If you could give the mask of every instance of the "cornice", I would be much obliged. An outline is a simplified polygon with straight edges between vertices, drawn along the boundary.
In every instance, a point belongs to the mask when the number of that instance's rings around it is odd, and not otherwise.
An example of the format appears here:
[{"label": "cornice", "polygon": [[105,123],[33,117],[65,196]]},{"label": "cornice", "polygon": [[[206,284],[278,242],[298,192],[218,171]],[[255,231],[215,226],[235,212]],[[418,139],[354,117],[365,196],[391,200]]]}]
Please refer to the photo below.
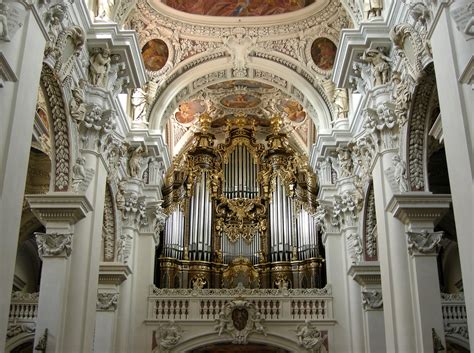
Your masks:
[{"label": "cornice", "polygon": [[374,261],[372,262],[361,262],[354,264],[350,267],[348,271],[348,275],[352,277],[360,286],[365,287],[371,287],[381,285],[380,265],[378,261]]},{"label": "cornice", "polygon": [[99,269],[99,284],[108,284],[119,285],[127,279],[130,274],[132,274],[132,271],[129,266],[122,263],[109,262],[101,262]]},{"label": "cornice", "polygon": [[451,204],[451,195],[447,194],[433,194],[430,192],[407,192],[405,193],[397,194],[393,195],[386,208],[386,211],[391,212],[394,216],[405,224],[417,222],[422,222],[435,223],[448,211]]},{"label": "cornice", "polygon": [[32,195],[25,195],[29,205],[33,213],[40,221],[44,225],[50,222],[57,222],[66,223],[71,225],[75,223],[86,216],[87,213],[93,210],[91,203],[85,195],[79,195],[74,193],[64,192],[53,193]]}]

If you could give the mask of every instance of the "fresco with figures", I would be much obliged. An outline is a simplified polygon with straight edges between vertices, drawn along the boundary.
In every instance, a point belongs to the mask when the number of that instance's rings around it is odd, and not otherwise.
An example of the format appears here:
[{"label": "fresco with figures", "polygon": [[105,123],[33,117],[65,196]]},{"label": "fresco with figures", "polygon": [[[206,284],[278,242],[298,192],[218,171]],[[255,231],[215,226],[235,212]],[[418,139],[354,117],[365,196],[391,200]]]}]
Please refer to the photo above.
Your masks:
[{"label": "fresco with figures", "polygon": [[290,12],[301,9],[313,3],[315,0],[198,0],[194,1],[184,0],[162,0],[163,3],[177,10],[193,14],[213,16],[259,16],[280,14]]}]

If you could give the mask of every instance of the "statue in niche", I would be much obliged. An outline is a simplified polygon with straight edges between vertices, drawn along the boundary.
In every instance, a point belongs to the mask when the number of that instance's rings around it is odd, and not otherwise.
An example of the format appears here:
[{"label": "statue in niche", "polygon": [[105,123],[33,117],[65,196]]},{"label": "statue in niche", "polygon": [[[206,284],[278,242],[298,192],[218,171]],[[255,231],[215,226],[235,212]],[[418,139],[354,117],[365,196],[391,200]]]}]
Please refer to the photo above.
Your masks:
[{"label": "statue in niche", "polygon": [[85,80],[80,79],[77,87],[72,90],[72,98],[70,104],[70,110],[72,118],[77,122],[83,121],[86,113],[85,96],[84,88],[85,86]]},{"label": "statue in niche", "polygon": [[400,193],[401,192],[408,192],[409,189],[408,186],[406,174],[406,165],[404,161],[402,161],[400,156],[395,154],[392,158],[393,168],[394,168],[393,173],[395,180],[398,185]]},{"label": "statue in niche", "polygon": [[336,120],[343,119],[347,119],[349,110],[348,98],[348,94],[347,89],[343,88],[337,88],[334,93],[333,104],[334,104],[335,116]]},{"label": "statue in niche", "polygon": [[0,3],[0,40],[6,41],[10,41],[9,35],[8,24],[8,17],[7,19],[8,13],[8,5],[3,3]]},{"label": "statue in niche", "polygon": [[97,13],[96,20],[107,21],[111,21],[112,19],[112,14],[114,6],[115,1],[113,0],[98,0],[97,7]]},{"label": "statue in niche", "polygon": [[372,76],[374,80],[374,86],[377,86],[387,84],[389,81],[389,77],[390,65],[391,59],[384,54],[383,48],[369,48],[362,55],[361,59],[370,65],[371,71]]},{"label": "statue in niche", "polygon": [[369,20],[381,17],[381,13],[383,8],[383,0],[364,0],[364,11],[367,19]]},{"label": "statue in niche", "polygon": [[143,88],[138,88],[134,90],[131,96],[131,103],[133,111],[133,121],[139,121],[146,122],[147,118],[148,102],[148,86],[144,84]]},{"label": "statue in niche", "polygon": [[107,77],[109,72],[111,68],[111,53],[110,49],[106,48],[102,48],[91,55],[89,62],[89,80],[92,85],[100,87],[105,87],[107,81]]}]

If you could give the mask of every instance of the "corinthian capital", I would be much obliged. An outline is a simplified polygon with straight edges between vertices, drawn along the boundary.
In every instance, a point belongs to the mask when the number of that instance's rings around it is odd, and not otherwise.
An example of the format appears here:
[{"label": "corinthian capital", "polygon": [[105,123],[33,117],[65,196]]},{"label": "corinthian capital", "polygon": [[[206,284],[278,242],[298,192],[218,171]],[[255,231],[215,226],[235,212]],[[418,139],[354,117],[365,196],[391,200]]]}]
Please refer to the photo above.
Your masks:
[{"label": "corinthian capital", "polygon": [[376,109],[370,108],[366,109],[366,118],[365,129],[372,137],[376,143],[380,152],[390,149],[394,149],[398,147],[399,133],[399,125],[395,113],[395,105],[391,102],[385,102],[378,105]]},{"label": "corinthian capital", "polygon": [[73,234],[46,233],[42,233],[36,232],[35,235],[38,248],[38,252],[41,258],[48,257],[69,257],[72,252],[72,238]]},{"label": "corinthian capital", "polygon": [[436,232],[429,232],[425,230],[420,231],[422,232],[407,232],[408,248],[409,254],[413,256],[419,254],[436,254],[438,246],[442,239],[444,232],[440,231]]},{"label": "corinthian capital", "polygon": [[80,124],[80,136],[84,149],[93,150],[97,150],[103,144],[104,140],[114,129],[116,124],[113,118],[113,110],[103,110],[100,106],[94,105],[89,107],[83,121]]}]

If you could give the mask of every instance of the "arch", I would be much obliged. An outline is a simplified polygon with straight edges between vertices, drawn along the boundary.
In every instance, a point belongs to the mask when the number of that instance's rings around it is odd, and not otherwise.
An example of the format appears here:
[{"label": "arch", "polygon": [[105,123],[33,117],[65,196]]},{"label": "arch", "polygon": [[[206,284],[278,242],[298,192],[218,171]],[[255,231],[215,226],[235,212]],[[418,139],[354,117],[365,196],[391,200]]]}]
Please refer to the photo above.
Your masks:
[{"label": "arch", "polygon": [[227,57],[220,57],[203,63],[193,67],[169,83],[156,100],[152,108],[150,116],[150,128],[162,131],[168,118],[181,100],[191,96],[209,85],[233,79],[244,79],[253,80],[268,84],[278,88],[295,99],[306,108],[314,123],[321,131],[330,130],[332,118],[328,99],[323,92],[309,82],[303,76],[284,65],[261,57],[250,57],[247,65],[248,75],[244,77],[232,77],[232,65]]},{"label": "arch", "polygon": [[53,156],[52,161],[51,188],[55,191],[68,191],[70,186],[71,174],[70,164],[71,156],[70,144],[71,139],[70,122],[68,118],[67,107],[63,90],[62,85],[59,81],[53,69],[47,64],[43,62],[43,67],[40,80],[41,87],[44,91],[45,100],[52,120],[51,129],[51,152]]},{"label": "arch", "polygon": [[30,343],[33,348],[33,345],[35,334],[34,332],[23,332],[10,338],[6,341],[5,353],[11,353],[15,351],[15,350],[23,345]]},{"label": "arch", "polygon": [[[203,335],[190,339],[179,344],[170,351],[172,353],[185,352],[189,352],[193,349],[212,344],[219,343],[232,343],[231,338],[220,336],[216,333]],[[284,349],[294,353],[305,352],[306,350],[302,349],[297,343],[276,335],[268,334],[265,336],[251,336],[249,340],[250,343],[265,344]]]}]

